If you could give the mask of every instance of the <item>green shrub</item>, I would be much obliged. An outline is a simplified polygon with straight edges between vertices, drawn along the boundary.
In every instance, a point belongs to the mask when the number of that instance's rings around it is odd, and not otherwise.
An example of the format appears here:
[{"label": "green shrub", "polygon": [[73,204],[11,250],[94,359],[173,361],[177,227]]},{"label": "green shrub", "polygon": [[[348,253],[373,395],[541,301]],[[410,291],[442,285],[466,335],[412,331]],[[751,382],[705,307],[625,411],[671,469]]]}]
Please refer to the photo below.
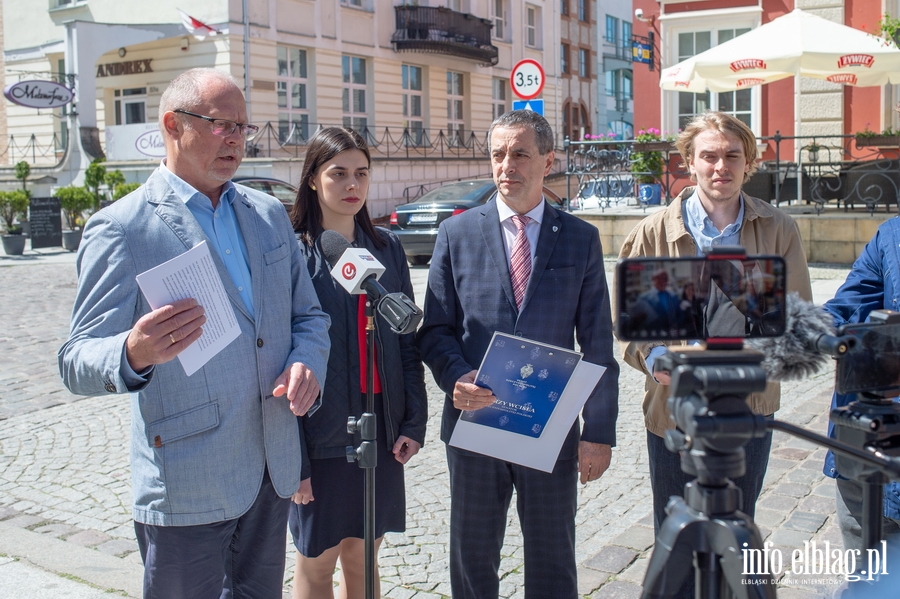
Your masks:
[{"label": "green shrub", "polygon": [[6,229],[9,234],[16,234],[21,233],[21,227],[14,225],[15,216],[20,216],[24,217],[27,213],[29,202],[29,194],[23,190],[16,190],[14,191],[4,191],[0,192],[0,217],[5,222]]},{"label": "green shrub", "polygon": [[88,207],[95,211],[99,210],[101,202],[103,198],[100,192],[100,187],[104,182],[108,172],[103,164],[105,158],[97,158],[91,162],[85,171],[84,180],[84,187],[90,194],[92,198],[92,204]]},{"label": "green shrub", "polygon": [[55,194],[60,200],[61,206],[66,218],[67,223],[70,229],[80,228],[83,223],[82,213],[94,206],[94,196],[85,187],[73,186],[69,186],[58,189]]},{"label": "green shrub", "polygon": [[115,185],[113,190],[112,197],[113,201],[120,199],[125,196],[139,188],[141,184],[139,183],[126,183],[122,182]]}]

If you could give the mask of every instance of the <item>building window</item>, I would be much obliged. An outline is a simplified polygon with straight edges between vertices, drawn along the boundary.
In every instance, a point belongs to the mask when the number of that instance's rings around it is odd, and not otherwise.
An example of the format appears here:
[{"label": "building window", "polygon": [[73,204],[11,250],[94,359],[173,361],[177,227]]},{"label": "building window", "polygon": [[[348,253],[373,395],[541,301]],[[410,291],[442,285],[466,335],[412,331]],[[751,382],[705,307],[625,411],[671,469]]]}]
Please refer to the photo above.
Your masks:
[{"label": "building window", "polygon": [[505,31],[504,27],[506,10],[505,9],[505,0],[491,0],[491,18],[494,25],[492,35],[494,39],[503,40],[505,39]]},{"label": "building window", "polygon": [[[728,113],[752,127],[752,89],[743,89],[729,92],[714,93],[709,91],[701,93],[678,92],[678,102],[677,106],[678,126],[681,129],[695,116],[707,110],[714,110]],[[678,34],[678,62],[687,59],[750,30],[750,28],[740,28],[738,29],[723,29],[711,31],[683,32]]]},{"label": "building window", "polygon": [[590,78],[591,74],[590,63],[590,50],[581,48],[579,51],[579,76],[585,78]]},{"label": "building window", "polygon": [[492,118],[495,119],[508,111],[507,102],[507,91],[509,88],[509,82],[507,79],[493,78],[492,83]]},{"label": "building window", "polygon": [[606,15],[606,26],[604,36],[605,41],[615,46],[618,41],[618,37],[619,19],[610,15]]},{"label": "building window", "polygon": [[341,0],[341,4],[345,6],[351,6],[355,7],[362,8],[363,4],[362,5],[362,0]]},{"label": "building window", "polygon": [[610,121],[607,126],[610,132],[614,133],[617,139],[630,139],[634,137],[633,124],[626,121],[618,120]]},{"label": "building window", "polygon": [[308,82],[307,51],[303,49],[277,46],[276,51],[277,66],[276,77],[276,90],[277,96],[279,140],[283,143],[290,143],[297,144],[309,138]]},{"label": "building window", "polygon": [[366,96],[367,88],[366,59],[343,55],[342,60],[342,75],[343,81],[342,96],[343,126],[352,128],[360,132],[366,131],[368,125]]},{"label": "building window", "polygon": [[578,0],[578,20],[586,22],[589,20],[588,1],[590,0]]},{"label": "building window", "polygon": [[404,127],[407,131],[409,145],[419,146],[423,144],[424,140],[423,99],[423,67],[403,64],[402,69],[402,112],[404,120]]},{"label": "building window", "polygon": [[605,72],[605,91],[607,96],[616,96],[618,92],[619,88],[619,82],[616,70],[610,70]]},{"label": "building window", "polygon": [[447,71],[447,128],[449,143],[452,145],[464,145],[465,138],[464,103],[464,74],[456,72]]},{"label": "building window", "polygon": [[626,69],[614,70],[605,72],[605,85],[606,95],[615,99],[615,110],[618,112],[628,112],[628,107],[627,102],[633,97],[632,72]]},{"label": "building window", "polygon": [[586,109],[579,105],[569,101],[564,104],[563,115],[563,130],[566,136],[571,140],[575,141],[583,139],[585,134],[590,133],[590,126]]},{"label": "building window", "polygon": [[530,5],[526,5],[525,45],[529,47],[535,48],[539,46],[538,31],[538,25],[540,18],[540,13],[538,8]]},{"label": "building window", "polygon": [[630,58],[632,52],[631,48],[633,35],[631,22],[623,21],[621,25],[622,27],[622,32],[621,47],[623,52],[623,56]]},{"label": "building window", "polygon": [[560,14],[564,16],[568,16],[569,14],[569,0],[560,0]]},{"label": "building window", "polygon": [[146,123],[146,97],[147,91],[145,87],[140,88],[128,88],[114,91],[114,101],[115,125]]},{"label": "building window", "polygon": [[566,74],[570,73],[569,66],[569,44],[562,43],[560,49],[561,63],[560,67],[561,73]]}]

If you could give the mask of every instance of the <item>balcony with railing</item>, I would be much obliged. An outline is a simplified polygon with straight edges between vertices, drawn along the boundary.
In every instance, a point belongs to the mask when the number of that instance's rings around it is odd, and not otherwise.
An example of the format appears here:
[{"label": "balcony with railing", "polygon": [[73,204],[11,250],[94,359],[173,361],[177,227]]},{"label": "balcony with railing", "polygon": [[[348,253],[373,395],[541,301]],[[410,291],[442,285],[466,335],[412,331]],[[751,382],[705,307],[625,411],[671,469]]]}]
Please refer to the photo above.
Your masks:
[{"label": "balcony with railing", "polygon": [[472,60],[488,66],[496,65],[499,59],[498,48],[491,44],[491,31],[492,25],[490,21],[470,14],[456,12],[444,7],[404,6],[395,6],[396,27],[391,39],[395,52],[416,52],[442,54]]}]

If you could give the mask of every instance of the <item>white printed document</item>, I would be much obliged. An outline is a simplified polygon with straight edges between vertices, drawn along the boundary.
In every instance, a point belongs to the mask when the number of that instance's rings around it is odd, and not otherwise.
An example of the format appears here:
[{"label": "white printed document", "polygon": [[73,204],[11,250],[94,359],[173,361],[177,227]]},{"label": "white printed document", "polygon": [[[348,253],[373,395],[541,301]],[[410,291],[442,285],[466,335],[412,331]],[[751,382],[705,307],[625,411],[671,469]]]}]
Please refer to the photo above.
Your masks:
[{"label": "white printed document", "polygon": [[583,361],[579,353],[519,337],[495,333],[476,377],[476,384],[491,389],[497,398],[495,405],[472,412],[465,410],[456,424],[449,443],[453,446],[547,472],[552,471],[568,433],[589,396],[604,373],[605,367]]},{"label": "white printed document", "polygon": [[181,299],[193,298],[204,308],[206,319],[201,337],[178,355],[187,376],[192,375],[241,334],[234,311],[210,253],[208,245],[205,241],[186,252],[156,267],[137,275],[136,280],[149,304],[154,310]]}]

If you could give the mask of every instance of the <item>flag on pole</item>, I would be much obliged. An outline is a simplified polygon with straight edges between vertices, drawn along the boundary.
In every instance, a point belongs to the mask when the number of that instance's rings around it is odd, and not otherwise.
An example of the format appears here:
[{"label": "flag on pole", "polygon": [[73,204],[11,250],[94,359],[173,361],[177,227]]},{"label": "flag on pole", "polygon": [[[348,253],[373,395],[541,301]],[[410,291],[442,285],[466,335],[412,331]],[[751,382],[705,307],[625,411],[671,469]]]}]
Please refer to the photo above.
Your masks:
[{"label": "flag on pole", "polygon": [[201,40],[205,39],[206,36],[218,35],[223,33],[222,31],[204,23],[195,18],[190,16],[180,9],[176,9],[180,14],[184,26],[196,39]]}]

